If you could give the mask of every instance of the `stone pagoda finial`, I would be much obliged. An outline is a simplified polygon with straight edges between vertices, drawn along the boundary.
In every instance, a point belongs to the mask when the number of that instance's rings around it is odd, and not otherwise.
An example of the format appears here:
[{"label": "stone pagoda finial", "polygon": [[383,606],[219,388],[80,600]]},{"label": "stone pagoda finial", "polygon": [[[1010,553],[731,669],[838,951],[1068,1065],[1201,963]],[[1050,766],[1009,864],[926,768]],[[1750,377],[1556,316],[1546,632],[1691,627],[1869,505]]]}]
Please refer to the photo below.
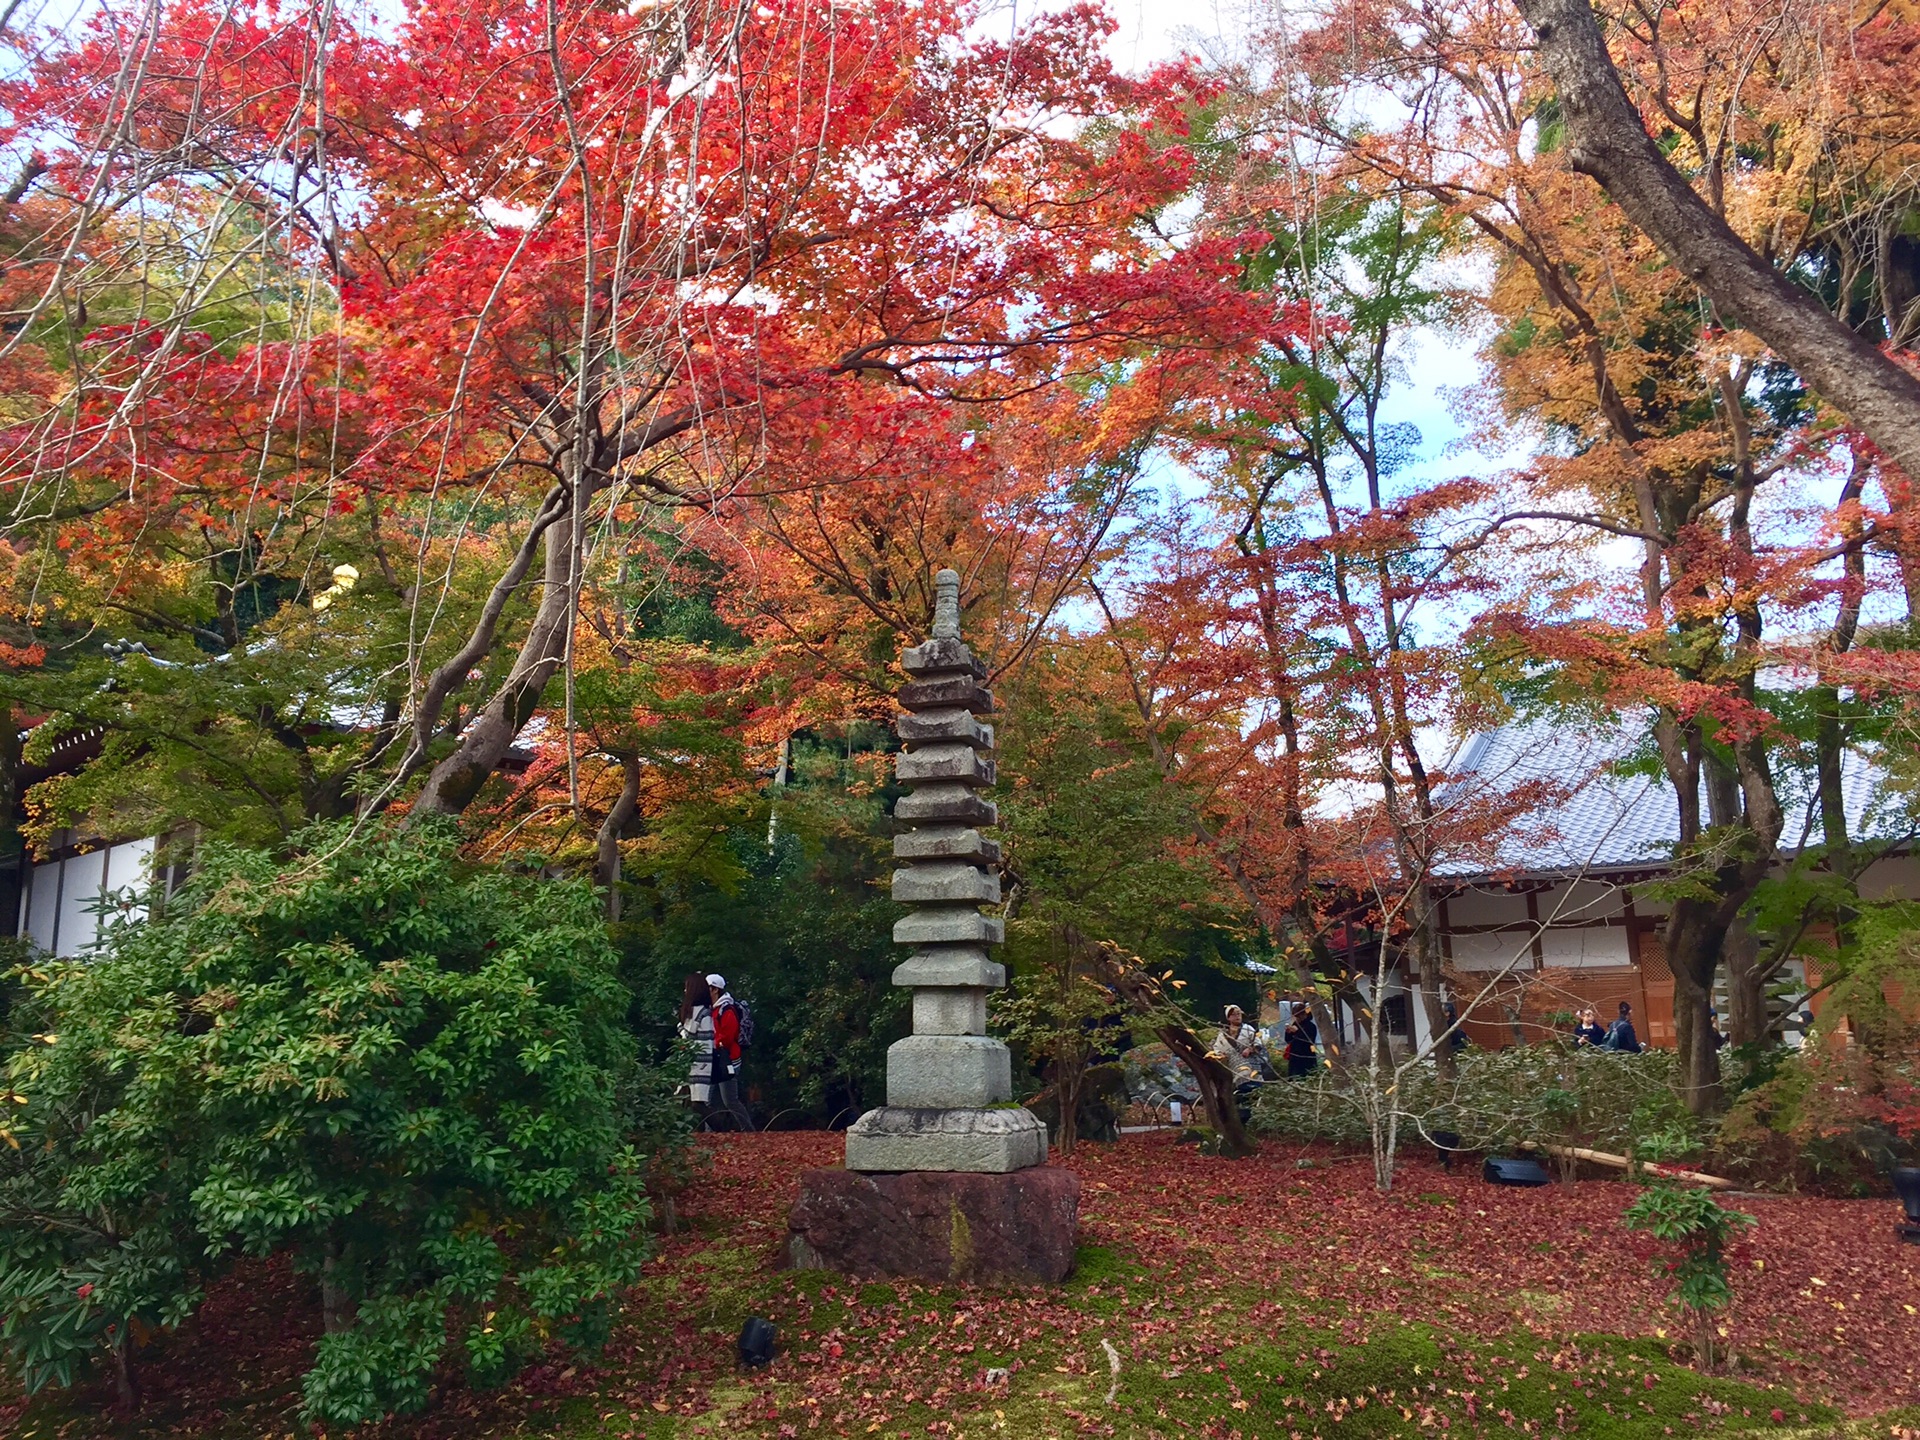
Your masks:
[{"label": "stone pagoda finial", "polygon": [[935,575],[935,601],[932,634],[933,639],[958,641],[960,637],[960,576],[952,568],[943,568]]},{"label": "stone pagoda finial", "polygon": [[894,941],[911,949],[892,982],[913,988],[913,1035],[889,1047],[887,1106],[864,1114],[847,1133],[847,1168],[858,1171],[1014,1171],[1046,1162],[1046,1127],[1029,1110],[1011,1106],[1011,1061],[1004,1043],[986,1034],[986,993],[1005,984],[1004,967],[990,959],[987,947],[1003,940],[1003,922],[979,907],[1000,902],[999,844],[980,833],[997,822],[996,807],[978,793],[994,784],[993,729],[980,718],[993,712],[984,669],[960,638],[960,576],[944,568],[936,576],[932,638],[903,652],[901,666],[910,678],[900,691],[898,779],[910,791],[896,805],[895,818],[907,828],[895,838],[892,898],[912,908],[894,929]]}]

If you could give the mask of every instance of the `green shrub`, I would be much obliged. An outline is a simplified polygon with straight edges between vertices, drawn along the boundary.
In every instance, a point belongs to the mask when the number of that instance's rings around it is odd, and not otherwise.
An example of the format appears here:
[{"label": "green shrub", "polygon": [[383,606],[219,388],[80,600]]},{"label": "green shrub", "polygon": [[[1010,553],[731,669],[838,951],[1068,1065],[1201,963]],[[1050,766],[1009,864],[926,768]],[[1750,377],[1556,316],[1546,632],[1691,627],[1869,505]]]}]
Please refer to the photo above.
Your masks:
[{"label": "green shrub", "polygon": [[1440,1129],[1458,1133],[1463,1149],[1496,1152],[1526,1144],[1632,1152],[1642,1137],[1658,1132],[1684,1135],[1683,1149],[1698,1148],[1697,1126],[1678,1094],[1676,1059],[1672,1052],[1650,1050],[1637,1055],[1577,1050],[1557,1043],[1463,1053],[1457,1060],[1455,1081],[1449,1085],[1427,1066],[1407,1085],[1407,1106],[1429,1130]]},{"label": "green shrub", "polygon": [[1324,1065],[1308,1075],[1264,1085],[1255,1095],[1249,1127],[1256,1135],[1301,1143],[1316,1141],[1347,1145],[1366,1146],[1371,1142],[1365,1113],[1347,1096],[1342,1079]]},{"label": "green shrub", "polygon": [[1892,1169],[1920,1160],[1920,1026],[1883,1024],[1841,1045],[1820,1037],[1807,1047],[1773,1056],[1766,1078],[1736,1096],[1723,1125],[1720,1137],[1728,1158],[1757,1179],[1844,1194],[1883,1192]]},{"label": "green shrub", "polygon": [[[1697,1125],[1678,1096],[1674,1055],[1657,1050],[1635,1055],[1575,1051],[1557,1044],[1460,1053],[1449,1084],[1430,1063],[1410,1067],[1394,1093],[1402,1114],[1399,1131],[1402,1146],[1420,1143],[1438,1130],[1457,1134],[1462,1150],[1497,1152],[1531,1144],[1630,1151],[1647,1135],[1683,1136],[1682,1150],[1699,1148]],[[1255,1102],[1252,1125],[1258,1133],[1279,1138],[1365,1145],[1371,1141],[1363,1107],[1348,1087],[1368,1083],[1364,1071],[1349,1077],[1325,1068],[1310,1076],[1264,1087]]]},{"label": "green shrub", "polygon": [[552,1338],[589,1343],[605,1325],[608,1296],[633,1279],[646,1256],[643,1160],[630,1141],[623,1104],[655,1084],[635,1068],[621,1022],[626,1002],[593,894],[583,885],[511,876],[461,863],[451,829],[365,836],[327,827],[302,836],[302,853],[284,864],[256,851],[208,846],[196,877],[154,922],[115,928],[100,960],[50,966],[20,1004],[32,1014],[7,1062],[20,1147],[0,1162],[0,1341],[30,1387],[72,1383],[90,1363],[111,1360],[130,1397],[133,1353],[143,1337],[181,1322],[235,1256],[285,1254],[320,1283],[327,1327],[304,1388],[310,1418],[345,1425],[424,1404],[435,1368],[457,1358],[476,1381],[498,1381]]},{"label": "green shrub", "polygon": [[1673,1281],[1669,1299],[1682,1311],[1692,1331],[1697,1357],[1704,1368],[1714,1364],[1714,1316],[1731,1302],[1732,1292],[1726,1265],[1726,1248],[1741,1230],[1755,1223],[1751,1215],[1722,1207],[1708,1191],[1663,1184],[1651,1185],[1627,1211],[1624,1217],[1627,1228],[1648,1233],[1664,1243],[1664,1253],[1655,1261],[1658,1271]]}]

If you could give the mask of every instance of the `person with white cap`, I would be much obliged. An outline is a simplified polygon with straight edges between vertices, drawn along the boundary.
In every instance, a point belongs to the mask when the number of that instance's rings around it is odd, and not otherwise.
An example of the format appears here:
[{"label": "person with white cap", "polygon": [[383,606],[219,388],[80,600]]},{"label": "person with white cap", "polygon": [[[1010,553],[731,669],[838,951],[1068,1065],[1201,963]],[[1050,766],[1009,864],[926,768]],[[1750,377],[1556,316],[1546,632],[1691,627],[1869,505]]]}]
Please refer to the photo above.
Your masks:
[{"label": "person with white cap", "polygon": [[728,991],[724,975],[709,972],[705,977],[709,995],[713,1042],[711,1068],[713,1094],[719,1108],[727,1113],[736,1129],[749,1132],[754,1128],[751,1118],[739,1096],[739,1075],[742,1053],[741,1008]]}]

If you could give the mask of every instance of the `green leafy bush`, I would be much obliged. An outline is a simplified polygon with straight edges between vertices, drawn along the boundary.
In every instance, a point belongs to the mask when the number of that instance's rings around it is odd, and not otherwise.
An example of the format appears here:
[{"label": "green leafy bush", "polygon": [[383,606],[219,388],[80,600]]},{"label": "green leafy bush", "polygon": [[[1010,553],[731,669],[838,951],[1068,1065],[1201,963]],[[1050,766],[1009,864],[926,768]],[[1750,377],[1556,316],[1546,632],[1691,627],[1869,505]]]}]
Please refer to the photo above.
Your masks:
[{"label": "green leafy bush", "polygon": [[1301,1143],[1317,1141],[1365,1147],[1371,1138],[1364,1112],[1346,1094],[1344,1078],[1325,1066],[1308,1075],[1265,1085],[1256,1093],[1248,1126],[1256,1135]]},{"label": "green leafy bush", "polygon": [[646,1259],[643,1163],[627,1129],[628,1103],[658,1083],[636,1069],[622,1019],[626,1001],[592,893],[584,885],[513,876],[461,863],[450,828],[365,836],[329,826],[307,833],[293,861],[213,844],[163,919],[115,928],[101,960],[51,966],[19,1004],[8,1068],[20,1149],[0,1152],[0,1340],[30,1387],[71,1383],[92,1361],[111,1360],[130,1399],[133,1354],[144,1337],[180,1322],[235,1256],[284,1253],[320,1283],[327,1329],[304,1385],[310,1418],[345,1425],[424,1404],[433,1371],[456,1358],[478,1382],[499,1380],[553,1338],[590,1344],[604,1328],[609,1297]]},{"label": "green leafy bush", "polygon": [[[1684,1149],[1699,1148],[1695,1126],[1677,1092],[1675,1059],[1671,1052],[1649,1051],[1639,1055],[1580,1052],[1556,1044],[1469,1051],[1457,1056],[1454,1079],[1448,1083],[1431,1063],[1412,1066],[1396,1086],[1402,1144],[1414,1144],[1440,1130],[1458,1135],[1462,1150],[1496,1152],[1530,1144],[1630,1151],[1648,1134],[1685,1135]],[[1364,1074],[1350,1079],[1331,1069],[1263,1088],[1254,1104],[1253,1127],[1260,1133],[1281,1138],[1367,1145],[1370,1136],[1360,1099],[1347,1086],[1367,1084]]]},{"label": "green leafy bush", "polygon": [[1646,1190],[1627,1211],[1624,1218],[1628,1228],[1649,1233],[1666,1247],[1655,1263],[1659,1271],[1674,1282],[1669,1297],[1689,1322],[1698,1359],[1704,1368],[1714,1365],[1714,1316],[1731,1302],[1732,1292],[1726,1265],[1726,1249],[1741,1230],[1756,1223],[1750,1215],[1721,1206],[1708,1191],[1657,1183]]},{"label": "green leafy bush", "polygon": [[1440,1128],[1458,1134],[1465,1149],[1494,1152],[1527,1144],[1631,1153],[1648,1134],[1685,1135],[1682,1150],[1699,1148],[1695,1125],[1678,1093],[1676,1056],[1670,1051],[1649,1050],[1637,1055],[1579,1050],[1558,1043],[1461,1054],[1452,1085],[1425,1066],[1409,1088],[1408,1105],[1429,1131]]},{"label": "green leafy bush", "polygon": [[1758,1181],[1799,1186],[1838,1194],[1884,1193],[1892,1169],[1920,1161],[1920,1026],[1885,1022],[1872,1028],[1860,1026],[1846,1044],[1822,1035],[1804,1048],[1777,1056],[1767,1079],[1738,1095],[1722,1127],[1720,1139],[1728,1158]]}]

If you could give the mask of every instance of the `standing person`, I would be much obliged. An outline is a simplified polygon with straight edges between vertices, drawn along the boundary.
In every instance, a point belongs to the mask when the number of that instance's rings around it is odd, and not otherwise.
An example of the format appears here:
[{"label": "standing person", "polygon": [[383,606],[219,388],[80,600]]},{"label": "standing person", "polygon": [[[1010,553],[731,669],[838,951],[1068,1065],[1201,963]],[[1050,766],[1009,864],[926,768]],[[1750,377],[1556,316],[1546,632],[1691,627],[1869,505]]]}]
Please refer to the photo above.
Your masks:
[{"label": "standing person", "polygon": [[688,1077],[689,1098],[696,1112],[704,1122],[714,1098],[712,1082],[714,1049],[713,1043],[714,1025],[709,1000],[709,989],[704,975],[696,972],[686,976],[679,1014],[678,1033],[682,1038],[691,1042],[693,1048]]},{"label": "standing person", "polygon": [[1640,1053],[1643,1048],[1637,1037],[1631,1018],[1632,1007],[1628,1001],[1619,1002],[1618,1017],[1607,1032],[1604,1048],[1610,1051],[1626,1053]]},{"label": "standing person", "polygon": [[1291,1017],[1284,1034],[1288,1076],[1294,1078],[1305,1076],[1313,1071],[1317,1062],[1317,1027],[1306,1003],[1296,1002],[1291,1005]]},{"label": "standing person", "polygon": [[716,972],[704,976],[709,996],[708,1004],[712,1015],[712,1038],[711,1063],[716,1104],[731,1118],[734,1128],[749,1132],[755,1128],[750,1116],[740,1099],[738,1078],[741,1062],[741,1009],[727,989],[725,978]]},{"label": "standing person", "polygon": [[1598,1022],[1596,1007],[1588,1005],[1579,1012],[1579,1021],[1572,1034],[1576,1048],[1602,1048],[1606,1043],[1609,1031]]}]

